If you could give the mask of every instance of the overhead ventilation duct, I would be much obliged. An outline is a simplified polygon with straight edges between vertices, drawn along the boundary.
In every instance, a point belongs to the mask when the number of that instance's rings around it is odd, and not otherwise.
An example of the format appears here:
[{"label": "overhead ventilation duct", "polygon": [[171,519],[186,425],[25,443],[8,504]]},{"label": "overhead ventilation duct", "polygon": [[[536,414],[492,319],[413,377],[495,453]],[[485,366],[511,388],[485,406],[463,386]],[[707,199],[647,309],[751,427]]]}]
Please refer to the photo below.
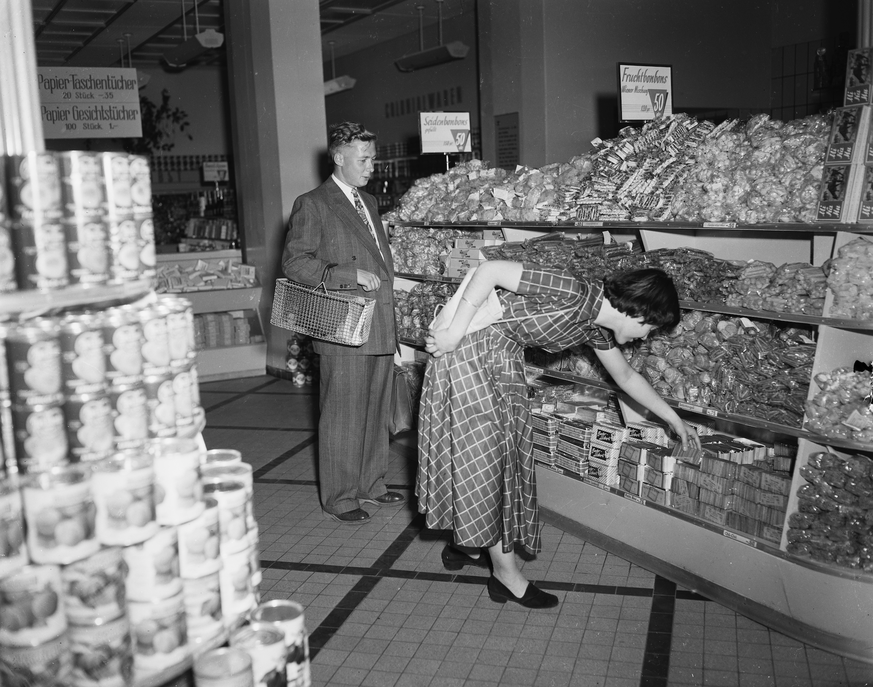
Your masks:
[{"label": "overhead ventilation duct", "polygon": [[224,35],[213,29],[207,29],[200,33],[199,28],[199,15],[197,5],[197,0],[193,0],[195,15],[195,35],[188,39],[185,6],[186,0],[181,0],[182,6],[182,17],[184,42],[164,53],[162,59],[171,68],[180,69],[185,67],[209,51],[219,48],[224,44]]},{"label": "overhead ventilation duct", "polygon": [[442,26],[442,0],[436,0],[438,7],[438,18],[439,46],[424,50],[423,5],[417,6],[419,14],[419,39],[420,48],[419,52],[406,55],[395,61],[395,65],[399,71],[407,73],[465,58],[470,48],[460,41],[456,41],[443,45]]}]

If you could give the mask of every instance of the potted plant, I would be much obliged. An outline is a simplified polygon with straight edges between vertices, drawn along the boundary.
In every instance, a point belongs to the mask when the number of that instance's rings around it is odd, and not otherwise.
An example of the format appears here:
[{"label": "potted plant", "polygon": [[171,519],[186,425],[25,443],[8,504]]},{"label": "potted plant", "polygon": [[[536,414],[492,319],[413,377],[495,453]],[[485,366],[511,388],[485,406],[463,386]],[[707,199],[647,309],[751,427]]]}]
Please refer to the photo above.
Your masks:
[{"label": "potted plant", "polygon": [[142,133],[141,138],[129,138],[123,139],[123,145],[126,152],[134,154],[152,155],[171,151],[175,145],[175,138],[177,134],[185,134],[189,140],[193,140],[191,135],[186,133],[190,124],[187,112],[179,108],[170,106],[170,93],[165,87],[161,92],[160,104],[155,103],[145,96],[140,98]]}]

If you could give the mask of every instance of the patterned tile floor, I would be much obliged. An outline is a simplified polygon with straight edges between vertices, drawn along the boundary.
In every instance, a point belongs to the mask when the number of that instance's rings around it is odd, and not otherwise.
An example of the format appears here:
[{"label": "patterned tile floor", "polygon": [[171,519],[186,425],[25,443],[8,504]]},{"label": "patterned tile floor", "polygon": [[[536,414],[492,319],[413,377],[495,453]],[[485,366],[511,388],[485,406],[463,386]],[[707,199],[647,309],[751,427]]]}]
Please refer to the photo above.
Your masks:
[{"label": "patterned tile floor", "polygon": [[[316,455],[317,390],[266,376],[202,384],[202,402],[207,412],[206,445],[211,448],[237,448],[254,468],[256,516],[259,524],[263,572],[262,599],[293,599],[303,604],[309,632],[313,686],[422,687],[574,686],[591,687],[733,686],[746,687],[859,687],[873,684],[873,667],[821,651],[778,633],[550,525],[543,525],[543,553],[531,560],[518,559],[527,577],[560,596],[560,607],[547,611],[529,611],[515,604],[497,605],[486,596],[486,571],[468,568],[454,574],[443,569],[439,555],[449,533],[428,531],[411,504],[399,509],[368,509],[373,519],[360,527],[343,526],[324,517],[318,501]],[[416,439],[409,433],[393,441],[388,486],[412,497]]]}]

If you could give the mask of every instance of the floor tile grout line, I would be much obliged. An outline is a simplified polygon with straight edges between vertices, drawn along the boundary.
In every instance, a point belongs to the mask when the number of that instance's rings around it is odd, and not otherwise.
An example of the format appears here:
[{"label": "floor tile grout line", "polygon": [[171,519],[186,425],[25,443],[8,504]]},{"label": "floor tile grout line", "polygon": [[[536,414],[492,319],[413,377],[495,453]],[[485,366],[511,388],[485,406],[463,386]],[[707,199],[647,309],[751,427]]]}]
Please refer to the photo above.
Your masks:
[{"label": "floor tile grout line", "polygon": [[656,574],[654,584],[653,594],[640,680],[640,687],[668,687],[669,663],[672,640],[672,632],[677,592],[676,584]]},{"label": "floor tile grout line", "polygon": [[[219,402],[209,407],[204,409],[205,414],[213,411],[256,392],[259,390],[271,385],[279,381],[274,379],[266,382],[249,390],[237,393],[232,397]],[[201,391],[208,394],[209,390],[201,387]]]},{"label": "floor tile grout line", "polygon": [[275,458],[265,465],[253,472],[253,479],[257,479],[261,477],[266,473],[275,468],[304,449],[315,443],[317,437],[315,434],[302,441],[292,448]]},{"label": "floor tile grout line", "polygon": [[248,425],[231,425],[211,424],[207,427],[210,429],[243,431],[263,431],[286,432],[314,432],[315,430],[311,427],[290,428],[282,427],[246,426]]}]

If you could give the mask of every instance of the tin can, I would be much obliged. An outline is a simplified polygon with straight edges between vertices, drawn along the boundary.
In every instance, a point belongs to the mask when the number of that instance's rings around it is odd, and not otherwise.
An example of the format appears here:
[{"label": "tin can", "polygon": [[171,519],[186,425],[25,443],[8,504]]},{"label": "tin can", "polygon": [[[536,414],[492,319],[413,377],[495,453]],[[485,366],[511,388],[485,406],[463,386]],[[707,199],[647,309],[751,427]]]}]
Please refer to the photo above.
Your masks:
[{"label": "tin can", "polygon": [[50,152],[32,152],[24,155],[12,155],[7,157],[7,182],[9,211],[12,218],[35,221],[58,219],[62,216],[61,176],[59,163],[56,155]]},{"label": "tin can", "polygon": [[144,542],[123,548],[122,552],[128,572],[126,580],[126,595],[129,602],[135,601],[143,602],[169,598],[181,593],[182,585],[179,575],[178,541],[176,528],[159,528],[157,533]]},{"label": "tin can", "polygon": [[281,629],[284,635],[287,653],[286,658],[286,674],[288,687],[311,687],[311,676],[309,659],[308,636],[305,626],[303,605],[291,600],[273,600],[260,604],[250,615],[251,621],[261,623],[274,623]]},{"label": "tin can", "polygon": [[220,591],[219,574],[217,572],[198,578],[183,580],[183,594],[186,612],[186,620],[189,642],[193,645],[197,645],[213,639],[224,631]]},{"label": "tin can", "polygon": [[220,547],[222,555],[239,552],[248,548],[248,525],[246,517],[246,503],[247,497],[244,483],[221,476],[212,476],[205,480],[203,485],[204,493],[214,498],[218,503],[218,508],[220,531]]},{"label": "tin can", "polygon": [[174,377],[172,373],[168,371],[160,373],[146,373],[144,377],[148,412],[148,429],[150,438],[158,438],[175,437],[177,432],[176,423],[176,408],[173,381]]},{"label": "tin can", "polygon": [[242,482],[245,488],[246,496],[245,511],[246,515],[247,529],[254,529],[257,525],[253,511],[253,470],[251,465],[243,462],[233,464],[217,466],[206,465],[201,468],[201,475],[204,483],[215,480],[225,480]]},{"label": "tin can", "polygon": [[257,604],[251,581],[250,554],[244,550],[238,553],[222,555],[222,567],[219,573],[219,578],[221,594],[221,601],[225,626],[229,628],[234,626],[238,621],[246,616]]},{"label": "tin can", "polygon": [[157,519],[161,525],[178,525],[194,519],[204,511],[205,505],[202,500],[203,492],[199,471],[200,451],[196,442],[192,439],[157,439],[150,442],[149,449],[155,459]]},{"label": "tin can", "polygon": [[61,573],[65,614],[69,625],[95,625],[104,624],[125,615],[126,605],[125,581],[127,569],[122,556],[122,549],[118,547],[102,548],[87,558],[62,568]]},{"label": "tin can", "polygon": [[67,465],[69,448],[63,407],[57,403],[41,405],[11,405],[11,417],[13,429],[14,449],[18,472],[26,473]]},{"label": "tin can", "polygon": [[69,447],[69,453],[74,462],[85,462],[99,460],[108,456],[112,451],[115,443],[112,405],[109,395],[103,390],[90,393],[77,393],[67,396],[63,407],[66,424],[66,434]]},{"label": "tin can", "polygon": [[40,317],[6,328],[6,352],[11,401],[15,404],[42,405],[61,402],[63,398],[61,359],[58,325],[56,319]]},{"label": "tin can", "polygon": [[120,383],[113,383],[109,388],[109,395],[113,417],[114,439],[116,448],[121,450],[142,447],[148,439],[148,412],[146,392],[142,382],[128,384]]},{"label": "tin can", "polygon": [[78,393],[103,391],[106,380],[106,361],[104,335],[101,318],[97,313],[91,312],[69,313],[58,322],[58,335],[61,359],[61,374],[64,391],[68,393]]},{"label": "tin can", "polygon": [[92,217],[75,220],[65,220],[62,225],[65,233],[69,279],[70,283],[84,286],[99,285],[108,281],[110,272],[109,226],[103,217]]},{"label": "tin can", "polygon": [[67,635],[63,633],[37,646],[19,647],[9,647],[0,645],[0,659],[11,668],[12,672],[26,680],[25,684],[29,687],[54,687],[67,684],[72,666]]},{"label": "tin can", "polygon": [[262,570],[259,555],[259,533],[256,524],[255,527],[249,529],[248,536],[248,549],[251,560],[250,565],[252,572],[252,585],[256,595],[260,598],[259,587],[262,581]]},{"label": "tin can", "polygon": [[110,382],[128,383],[141,380],[143,372],[142,344],[143,340],[142,325],[137,311],[129,306],[119,306],[106,309],[103,313],[103,330],[106,349],[106,375]]},{"label": "tin can", "polygon": [[148,158],[141,155],[129,155],[129,166],[132,209],[133,214],[138,216],[152,213],[152,200],[151,173]]},{"label": "tin can", "polygon": [[[0,293],[8,293],[17,291],[15,250],[13,244],[12,237],[12,233],[9,220],[5,218],[0,218]],[[0,165],[0,177],[2,177],[2,165]],[[4,190],[0,188],[0,194],[4,194]],[[0,183],[2,183],[2,178],[0,178]]]},{"label": "tin can", "polygon": [[18,473],[17,461],[11,404],[8,398],[0,398],[0,433],[2,441],[2,448],[4,464],[0,464],[0,469],[5,468],[5,475],[13,475]]},{"label": "tin can", "polygon": [[108,222],[109,230],[110,264],[111,281],[118,282],[136,281],[142,277],[142,267],[140,261],[140,244],[138,223],[131,217],[126,218],[110,218]]},{"label": "tin can", "polygon": [[107,215],[114,218],[131,215],[133,210],[131,192],[131,175],[129,154],[114,152],[103,152],[101,156],[106,199],[106,207]]},{"label": "tin can", "polygon": [[242,462],[241,452],[234,449],[210,449],[201,455],[201,465],[202,469],[209,469],[213,467],[222,467]]},{"label": "tin can", "polygon": [[60,573],[60,567],[53,565],[28,565],[0,581],[0,644],[7,646],[38,646],[56,637],[66,629],[67,625],[64,613]]},{"label": "tin can", "polygon": [[24,538],[24,526],[21,497],[16,477],[7,477],[0,480],[0,578],[10,575],[23,568],[28,561]]},{"label": "tin can", "polygon": [[144,342],[142,347],[144,374],[155,374],[168,372],[170,368],[170,356],[167,323],[168,308],[158,302],[140,311],[140,317],[142,322]]},{"label": "tin can", "polygon": [[137,226],[139,241],[139,270],[141,278],[154,278],[156,274],[156,260],[155,237],[154,222],[152,216],[146,217],[135,217],[134,221]]},{"label": "tin can", "polygon": [[202,412],[200,394],[199,389],[199,376],[196,361],[192,359],[190,366],[192,400],[192,402],[195,409],[195,420],[197,416],[197,408]]},{"label": "tin can", "polygon": [[239,649],[229,648],[222,648],[206,652],[194,659],[194,671],[195,687],[254,687],[253,677],[252,660],[247,652]]},{"label": "tin can", "polygon": [[177,365],[185,363],[195,352],[193,326],[193,310],[189,300],[165,294],[159,297],[159,303],[167,308],[167,326],[168,344],[171,364]]},{"label": "tin can", "polygon": [[106,202],[105,185],[100,154],[84,151],[63,151],[55,154],[59,165],[61,200],[64,217],[71,218],[102,216],[106,214]]},{"label": "tin can", "polygon": [[231,634],[230,641],[231,647],[247,650],[252,659],[252,664],[255,687],[272,687],[280,677],[285,675],[285,655],[284,636],[280,629],[271,623],[254,623],[240,628]]},{"label": "tin can", "polygon": [[129,615],[134,643],[134,659],[137,676],[149,675],[180,664],[190,656],[190,647],[188,643],[183,595],[180,591],[176,596],[152,602],[130,602],[129,607]]},{"label": "tin can", "polygon": [[196,518],[178,526],[180,574],[183,579],[198,578],[218,572],[222,565],[220,555],[220,536],[218,506],[216,499],[208,497],[203,499],[204,505],[204,511]]},{"label": "tin can", "polygon": [[92,487],[96,509],[96,530],[98,540],[104,545],[111,546],[115,545],[126,546],[142,542],[154,536],[159,529],[155,517],[154,492],[154,472],[151,455],[136,450],[119,453],[93,464]]},{"label": "tin can", "polygon": [[16,259],[16,280],[19,290],[33,290],[48,291],[66,287],[69,283],[66,238],[63,225],[60,220],[45,220],[32,223],[23,220],[14,223],[12,236]]},{"label": "tin can", "polygon": [[96,624],[88,626],[74,626],[67,629],[73,666],[71,677],[71,682],[74,687],[126,687],[132,683],[134,665],[133,648],[128,618],[124,616],[104,624]]},{"label": "tin can", "polygon": [[191,370],[193,364],[190,359],[178,366],[174,365],[171,369],[172,385],[174,398],[175,416],[175,430],[183,433],[195,425],[196,415],[196,410],[193,399],[193,384]]},{"label": "tin can", "polygon": [[91,492],[90,469],[81,465],[68,465],[29,475],[24,479],[22,492],[27,534],[28,549],[32,562],[48,564],[68,564],[89,557],[101,547],[95,536],[95,512]]}]

